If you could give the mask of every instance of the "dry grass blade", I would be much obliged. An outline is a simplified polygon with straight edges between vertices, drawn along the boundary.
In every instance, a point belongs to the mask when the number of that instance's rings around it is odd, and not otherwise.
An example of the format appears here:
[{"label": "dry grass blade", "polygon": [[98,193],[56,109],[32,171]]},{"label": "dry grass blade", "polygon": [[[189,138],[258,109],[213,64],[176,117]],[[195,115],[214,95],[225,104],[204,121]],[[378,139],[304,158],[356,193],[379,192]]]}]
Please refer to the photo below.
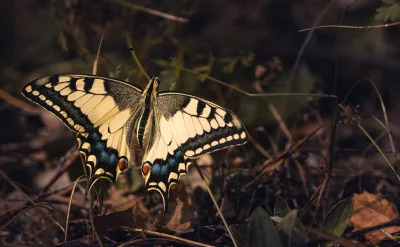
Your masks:
[{"label": "dry grass blade", "polygon": [[72,202],[72,199],[77,185],[79,181],[83,178],[87,178],[87,176],[85,175],[83,175],[79,177],[75,182],[71,192],[69,203],[67,211],[66,219],[65,236],[64,242],[67,242],[67,236],[68,228],[69,218],[70,210]]},{"label": "dry grass blade", "polygon": [[96,57],[93,64],[92,74],[95,75],[97,74],[97,70],[99,58],[102,45],[106,29],[106,26],[103,30],[101,38],[99,44],[97,52]]},{"label": "dry grass blade", "polygon": [[55,175],[44,188],[43,187],[42,193],[45,193],[61,176],[63,174],[67,171],[80,154],[78,150],[77,150],[75,146],[74,146],[68,150],[65,155],[61,158],[59,163],[62,163],[62,166],[61,164],[62,169],[58,172]]},{"label": "dry grass blade", "polygon": [[391,133],[391,130],[388,119],[387,114],[386,106],[385,105],[381,94],[375,83],[371,80],[367,78],[363,78],[355,83],[350,89],[343,100],[343,103],[344,105],[348,97],[357,86],[362,83],[365,82],[369,83],[374,89],[374,90],[378,97],[380,102],[382,113],[383,114],[386,126],[386,131],[387,129],[389,139],[394,157],[396,157],[396,152]]},{"label": "dry grass blade", "polygon": [[[212,247],[214,246],[206,244],[186,239],[172,235],[164,233],[156,232],[157,231],[145,230],[136,228],[134,229],[129,229],[132,231],[150,235],[161,237],[173,240],[192,246]],[[132,243],[133,242],[129,241],[125,243],[118,246],[119,247],[123,247],[128,245]]]},{"label": "dry grass blade", "polygon": [[[54,194],[56,195],[52,195],[47,198],[46,197],[46,201],[53,202],[57,202],[69,205],[70,201],[68,198],[60,195]],[[78,201],[76,201],[72,200],[71,205],[77,207],[84,209],[87,209],[87,207],[85,203]]]},{"label": "dry grass blade", "polygon": [[238,247],[237,242],[224,216],[221,211],[220,207],[219,207],[207,182],[205,178],[203,173],[198,165],[194,160],[193,163],[199,174],[205,186],[207,191],[211,198],[217,210],[218,214],[219,214],[228,233],[235,247]]},{"label": "dry grass blade", "polygon": [[355,29],[368,29],[383,28],[395,26],[400,25],[400,21],[398,22],[391,23],[385,24],[376,25],[364,26],[358,26],[340,25],[323,25],[321,26],[304,29],[299,30],[299,32],[309,31],[318,29],[327,28],[336,28]]},{"label": "dry grass blade", "polygon": [[187,18],[180,17],[169,14],[156,10],[135,4],[127,1],[119,0],[109,0],[109,2],[120,5],[124,7],[139,11],[141,11],[152,15],[157,16],[173,21],[185,23],[189,21]]},{"label": "dry grass blade", "polygon": [[[9,182],[12,187],[17,191],[21,193],[32,205],[37,206],[38,204],[22,190],[10,179],[9,178],[1,169],[0,172],[0,176],[4,178],[5,180]],[[60,229],[64,232],[66,231],[51,215],[47,214],[44,215],[49,218],[53,223],[60,227]]]},{"label": "dry grass blade", "polygon": [[197,72],[179,65],[170,65],[170,66],[181,69],[182,71],[207,79],[211,81],[227,87],[238,92],[250,97],[273,97],[292,96],[296,96],[300,97],[301,96],[306,97],[333,98],[337,98],[337,95],[321,94],[297,93],[250,93],[230,84],[214,78]]},{"label": "dry grass blade", "polygon": [[134,50],[132,41],[130,36],[128,35],[130,34],[125,34],[126,42],[131,52],[131,54],[136,64],[139,68],[142,73],[146,78],[148,80],[150,80],[150,77],[148,73],[140,61],[140,60],[136,54],[135,50]]},{"label": "dry grass blade", "polygon": [[265,170],[269,170],[269,166],[286,157],[293,151],[299,148],[300,147],[315,134],[321,129],[325,126],[323,125],[320,126],[308,135],[303,138],[295,143],[287,150],[281,153],[280,155],[270,162],[269,162],[262,167],[259,169],[261,169],[261,173],[255,178],[255,180],[259,180],[266,172]]},{"label": "dry grass blade", "polygon": [[252,144],[262,155],[268,159],[272,159],[272,157],[268,152],[268,151],[263,148],[252,136],[248,135],[249,142],[252,143]]},{"label": "dry grass blade", "polygon": [[1,226],[0,227],[0,232],[3,232],[4,229],[16,219],[20,216],[27,212],[28,211],[34,208],[42,208],[46,209],[50,211],[50,209],[42,205],[31,205],[14,215],[9,221],[5,223]]}]

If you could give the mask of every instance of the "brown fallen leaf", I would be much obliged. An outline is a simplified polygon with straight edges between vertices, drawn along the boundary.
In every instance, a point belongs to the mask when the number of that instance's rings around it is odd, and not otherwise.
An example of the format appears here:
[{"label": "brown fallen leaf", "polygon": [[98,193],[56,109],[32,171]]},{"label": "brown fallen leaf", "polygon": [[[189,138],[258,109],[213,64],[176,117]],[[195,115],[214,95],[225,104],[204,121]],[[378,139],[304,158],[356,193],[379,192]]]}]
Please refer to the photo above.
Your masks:
[{"label": "brown fallen leaf", "polygon": [[118,227],[140,228],[146,230],[156,230],[156,228],[153,224],[148,215],[144,213],[137,203],[134,206],[125,210],[119,211],[105,215],[97,216],[93,218],[96,229],[100,234],[105,234],[108,229]]},{"label": "brown fallen leaf", "polygon": [[165,215],[159,215],[155,221],[155,225],[158,220],[158,225],[165,229],[175,233],[180,234],[186,233],[194,231],[193,226],[195,222],[194,215],[194,210],[181,200],[177,199],[176,202],[176,206],[173,211],[169,212]]},{"label": "brown fallen leaf", "polygon": [[[359,194],[354,194],[352,199],[353,207],[353,214],[349,222],[355,227],[354,231],[382,224],[390,221],[398,217],[399,214],[394,204],[390,202],[383,198],[382,194],[373,194],[366,192]],[[396,226],[393,226],[385,228],[368,232],[364,236],[366,239],[374,243],[381,241],[389,235],[400,231],[400,227]]]}]

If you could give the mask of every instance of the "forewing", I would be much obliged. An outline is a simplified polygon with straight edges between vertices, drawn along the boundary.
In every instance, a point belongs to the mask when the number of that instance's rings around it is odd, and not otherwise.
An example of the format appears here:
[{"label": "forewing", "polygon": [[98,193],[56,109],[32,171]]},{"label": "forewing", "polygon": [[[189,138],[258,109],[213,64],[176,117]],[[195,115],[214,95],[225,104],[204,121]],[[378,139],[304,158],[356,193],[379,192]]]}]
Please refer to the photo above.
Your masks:
[{"label": "forewing", "polygon": [[236,115],[230,111],[214,103],[191,95],[179,93],[161,93],[158,98],[158,106],[161,112],[160,126],[161,134],[167,143],[171,142],[172,146],[175,141],[180,149],[187,158],[196,158],[206,153],[208,153],[231,146],[240,145],[247,142],[247,132],[244,126]]},{"label": "forewing", "polygon": [[133,86],[124,82],[109,78],[89,75],[63,74],[65,75],[53,75],[42,77],[27,84],[22,91],[23,95],[52,113],[63,121],[66,126],[73,131],[78,133],[77,137],[80,151],[84,154],[86,164],[90,167],[91,175],[94,178],[102,176],[115,182],[118,172],[117,162],[122,158],[129,160],[130,156],[129,145],[135,116],[139,107],[137,102],[141,95],[141,89]]}]

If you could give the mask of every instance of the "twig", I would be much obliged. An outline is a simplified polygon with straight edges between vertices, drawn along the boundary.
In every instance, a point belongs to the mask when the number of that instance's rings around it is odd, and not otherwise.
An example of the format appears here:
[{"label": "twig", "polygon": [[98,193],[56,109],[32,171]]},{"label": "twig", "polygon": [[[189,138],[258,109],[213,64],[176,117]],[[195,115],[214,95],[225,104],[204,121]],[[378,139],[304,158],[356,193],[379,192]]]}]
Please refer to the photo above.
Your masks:
[{"label": "twig", "polygon": [[208,192],[217,210],[230,236],[235,247],[238,247],[237,243],[229,226],[226,221],[226,220],[221,211],[218,205],[206,180],[201,170],[195,161],[193,161],[194,165],[196,168],[200,176],[203,181]]},{"label": "twig", "polygon": [[[319,238],[325,239],[330,241],[335,242],[346,247],[362,247],[360,246],[366,247],[367,245],[359,243],[355,244],[352,241],[338,237],[316,230],[312,228],[308,228],[308,231]],[[319,242],[317,241],[311,241],[299,246],[313,246]]]},{"label": "twig", "polygon": [[292,96],[296,96],[301,97],[299,96],[308,97],[318,97],[323,98],[327,97],[330,98],[334,98],[338,97],[336,95],[320,94],[298,93],[260,93],[262,94],[256,93],[257,94],[247,92],[237,87],[230,84],[214,78],[209,76],[198,73],[190,69],[177,65],[169,65],[176,68],[180,68],[181,70],[186,72],[209,80],[214,82],[225,86],[243,94],[250,97],[273,97]]},{"label": "twig", "polygon": [[130,2],[119,0],[109,0],[109,2],[120,5],[124,7],[130,8],[134,10],[141,11],[152,15],[157,16],[173,21],[185,23],[189,21],[187,18],[179,17],[152,9],[139,5]]},{"label": "twig", "polygon": [[40,111],[40,109],[33,106],[15,97],[0,89],[0,99],[1,99],[14,106],[27,112],[34,114],[38,114]]},{"label": "twig", "polygon": [[327,28],[337,28],[356,29],[368,29],[383,28],[395,26],[400,25],[400,21],[398,22],[391,23],[385,24],[376,25],[364,26],[357,26],[339,25],[323,25],[321,26],[304,29],[299,30],[298,32],[302,32],[307,31],[318,29]]},{"label": "twig", "polygon": [[[6,179],[14,189],[22,194],[32,205],[37,206],[38,206],[38,204],[22,190],[10,179],[8,177],[0,168],[0,176]],[[64,233],[65,231],[65,229],[49,214],[45,214],[45,216],[49,218],[53,223],[60,227],[60,228]]]},{"label": "twig", "polygon": [[[264,170],[271,164],[281,159],[285,158],[290,155],[293,151],[298,149],[300,147],[307,141],[315,134],[321,129],[325,126],[323,125],[321,125],[308,135],[294,143],[294,144],[285,151],[280,154],[273,160],[264,166],[260,168],[260,170]],[[259,180],[262,177],[263,173],[262,171],[255,179],[255,180]]]},{"label": "twig", "polygon": [[[23,209],[12,217],[11,218],[9,221],[0,226],[0,232],[3,232],[3,230],[17,218],[21,215],[25,213],[31,209],[34,208],[42,208],[46,209],[50,211],[50,209],[43,205],[35,204],[37,205],[32,205],[27,207],[24,209]],[[19,210],[21,209],[16,209]]]},{"label": "twig", "polygon": [[84,209],[87,209],[87,206],[83,202],[72,200],[72,201],[66,197],[60,195],[54,194],[56,195],[52,195],[48,197],[47,197],[45,201],[52,201],[61,203],[70,205]]},{"label": "twig", "polygon": [[[186,239],[172,235],[164,233],[162,233],[154,231],[141,229],[137,228],[132,228],[134,229],[129,229],[132,231],[155,236],[163,237],[187,244],[195,246],[212,247],[214,246],[206,244]],[[122,247],[128,245],[126,244],[130,244],[130,242],[128,242],[118,246],[118,247]]]},{"label": "twig", "polygon": [[55,174],[55,176],[49,181],[47,185],[43,188],[42,193],[45,193],[61,176],[63,174],[68,170],[73,163],[78,157],[79,156],[79,152],[80,151],[76,150],[76,146],[71,147],[66,153],[59,161],[59,163],[62,163],[61,167],[63,168]]},{"label": "twig", "polygon": [[252,143],[252,144],[264,157],[268,159],[272,159],[272,157],[268,152],[268,151],[263,148],[252,136],[248,135],[249,142]]}]

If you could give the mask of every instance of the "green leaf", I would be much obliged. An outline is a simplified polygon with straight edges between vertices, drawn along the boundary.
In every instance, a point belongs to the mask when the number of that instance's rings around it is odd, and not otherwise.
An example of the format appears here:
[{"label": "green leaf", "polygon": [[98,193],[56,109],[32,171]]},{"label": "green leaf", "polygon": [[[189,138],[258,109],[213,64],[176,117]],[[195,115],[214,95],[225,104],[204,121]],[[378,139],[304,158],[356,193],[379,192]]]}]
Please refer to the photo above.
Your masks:
[{"label": "green leaf", "polygon": [[291,246],[292,240],[292,236],[293,228],[294,228],[297,217],[297,210],[292,210],[294,211],[290,211],[282,220],[278,225],[278,229],[281,240],[284,246]]},{"label": "green leaf", "polygon": [[248,229],[249,241],[249,247],[282,247],[282,244],[280,240],[279,235],[271,219],[270,218],[269,214],[260,207],[256,208],[250,216]]},{"label": "green leaf", "polygon": [[375,14],[375,19],[378,20],[380,20],[386,22],[390,21],[394,22],[400,20],[400,4],[396,3],[395,3],[390,6],[381,7],[376,10],[377,12],[376,16]]},{"label": "green leaf", "polygon": [[274,207],[274,215],[283,218],[291,211],[289,207],[285,201],[281,196],[277,196],[276,199]]},{"label": "green leaf", "polygon": [[293,210],[287,214],[278,225],[278,228],[282,243],[286,246],[299,246],[305,244],[308,240],[308,235],[303,225],[297,217],[297,210]]},{"label": "green leaf", "polygon": [[231,225],[230,227],[236,240],[239,244],[241,246],[247,246],[248,240],[248,235],[247,226],[239,224],[233,224],[235,225]]},{"label": "green leaf", "polygon": [[[326,217],[321,228],[322,231],[330,234],[334,236],[340,237],[343,233],[344,232],[353,213],[352,206],[352,202],[351,197],[349,197],[339,202],[331,208]],[[332,244],[333,243],[329,243],[325,246],[331,246]]]}]

